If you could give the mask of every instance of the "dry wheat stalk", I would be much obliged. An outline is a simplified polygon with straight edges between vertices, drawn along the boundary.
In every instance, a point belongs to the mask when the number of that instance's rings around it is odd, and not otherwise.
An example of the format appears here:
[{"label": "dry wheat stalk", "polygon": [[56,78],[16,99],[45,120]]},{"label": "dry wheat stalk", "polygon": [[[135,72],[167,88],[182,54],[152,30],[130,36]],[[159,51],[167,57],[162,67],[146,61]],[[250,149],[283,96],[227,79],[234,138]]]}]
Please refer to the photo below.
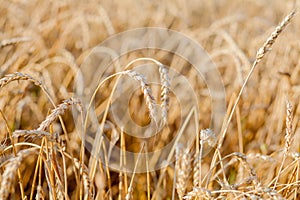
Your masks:
[{"label": "dry wheat stalk", "polygon": [[133,195],[132,196],[133,190],[133,183],[135,176],[138,164],[140,160],[140,157],[144,148],[144,145],[146,144],[143,144],[140,151],[138,155],[138,157],[135,163],[134,169],[132,175],[128,189],[127,188],[127,193],[125,197],[125,200],[128,200],[132,199]]},{"label": "dry wheat stalk", "polygon": [[62,114],[67,110],[69,106],[74,105],[81,105],[81,102],[77,99],[73,98],[69,98],[71,99],[64,100],[62,104],[58,105],[55,109],[53,109],[51,113],[39,126],[36,130],[39,131],[43,131],[54,121]]},{"label": "dry wheat stalk", "polygon": [[191,159],[188,148],[183,151],[184,150],[180,147],[177,147],[176,150],[176,161],[175,165],[176,177],[176,187],[177,193],[180,199],[182,199],[186,191],[188,179],[191,169],[191,163],[190,165]]},{"label": "dry wheat stalk", "polygon": [[156,122],[156,116],[157,112],[155,99],[152,94],[152,90],[151,89],[147,83],[146,77],[145,77],[141,74],[135,71],[131,70],[126,70],[128,71],[124,71],[123,74],[127,75],[132,78],[140,82],[141,88],[145,98],[146,102],[147,105],[149,110],[151,119],[155,120]]},{"label": "dry wheat stalk", "polygon": [[25,149],[20,151],[19,151],[15,157],[10,158],[7,162],[6,167],[2,175],[2,179],[0,189],[0,199],[7,199],[9,196],[11,189],[12,188],[16,177],[17,171],[22,162],[23,158],[28,155],[35,151],[35,149]]},{"label": "dry wheat stalk", "polygon": [[1,41],[0,42],[0,49],[10,45],[18,44],[18,43],[30,41],[32,39],[29,37],[17,37],[15,38],[6,39]]},{"label": "dry wheat stalk", "polygon": [[169,103],[170,84],[170,78],[168,72],[168,68],[167,68],[162,64],[160,62],[159,66],[159,70],[161,83],[162,84],[161,89],[161,100],[162,114],[162,118],[165,125],[167,122],[168,117]]},{"label": "dry wheat stalk", "polygon": [[63,152],[63,154],[72,160],[76,169],[79,170],[80,175],[82,176],[82,180],[84,189],[84,200],[94,199],[94,194],[93,185],[91,185],[91,181],[88,175],[89,171],[89,168],[83,163],[76,158],[72,156],[65,152]]}]

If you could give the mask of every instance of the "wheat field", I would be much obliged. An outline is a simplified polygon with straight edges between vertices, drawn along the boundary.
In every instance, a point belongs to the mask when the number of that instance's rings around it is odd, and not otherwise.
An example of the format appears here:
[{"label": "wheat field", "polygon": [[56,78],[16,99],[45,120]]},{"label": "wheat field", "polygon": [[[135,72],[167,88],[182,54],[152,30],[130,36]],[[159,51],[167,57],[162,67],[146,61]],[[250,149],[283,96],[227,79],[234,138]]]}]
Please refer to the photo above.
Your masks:
[{"label": "wheat field", "polygon": [[[120,199],[158,200],[163,199],[300,199],[300,126],[298,122],[300,115],[300,42],[300,19],[297,10],[300,5],[299,1],[264,0],[192,1],[177,0],[171,1],[96,1],[75,1],[3,0],[0,4],[0,193],[0,199]],[[217,85],[224,90],[224,116],[214,121],[219,129],[212,129],[213,105],[207,85],[197,74],[189,60],[160,49],[143,49],[126,53],[115,60],[119,67],[113,64],[103,72],[107,77],[98,82],[97,69],[87,70],[85,63],[95,47],[118,33],[144,27],[164,28],[176,31],[198,43],[204,50],[214,64],[222,80],[222,85]],[[96,84],[91,92],[92,101],[85,101],[76,94],[85,84]],[[112,113],[113,109],[124,119],[127,109],[131,119],[139,128],[124,127]],[[188,84],[176,84],[169,72],[172,68],[187,80]],[[158,70],[155,74],[150,70],[134,70],[149,63]],[[82,71],[86,72],[87,83],[79,82],[78,75]],[[146,126],[151,130],[161,129],[156,135],[142,130]],[[129,105],[118,105],[128,96]],[[92,104],[95,109],[94,118],[89,110]],[[193,51],[186,46],[181,46],[184,52]],[[159,85],[151,84],[152,79],[160,80]],[[129,96],[128,92],[133,86],[137,88]],[[191,101],[191,94],[201,101]],[[97,62],[104,62],[100,56]],[[115,86],[118,81],[122,87]],[[110,139],[105,144],[104,138]]]}]

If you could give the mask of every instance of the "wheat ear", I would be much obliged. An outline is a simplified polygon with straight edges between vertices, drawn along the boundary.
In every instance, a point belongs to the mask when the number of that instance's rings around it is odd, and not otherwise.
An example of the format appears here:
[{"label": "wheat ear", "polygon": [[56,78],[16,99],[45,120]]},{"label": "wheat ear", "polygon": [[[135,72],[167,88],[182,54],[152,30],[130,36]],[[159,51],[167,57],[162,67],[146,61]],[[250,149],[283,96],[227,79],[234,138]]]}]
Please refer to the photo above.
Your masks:
[{"label": "wheat ear", "polygon": [[159,66],[159,71],[161,83],[161,98],[162,116],[163,121],[165,124],[167,123],[169,106],[169,102],[170,84],[170,79],[168,69],[164,65],[160,63]]},{"label": "wheat ear", "polygon": [[177,193],[180,199],[183,199],[183,197],[186,191],[187,187],[188,178],[191,170],[191,164],[190,166],[191,159],[188,148],[183,151],[183,149],[177,146],[175,154],[176,158],[175,168],[176,174],[176,187]]},{"label": "wheat ear", "polygon": [[128,71],[124,71],[123,73],[136,80],[140,82],[141,88],[145,98],[146,102],[147,105],[149,110],[151,119],[156,120],[156,116],[157,112],[155,99],[152,94],[152,90],[151,89],[147,83],[147,81],[146,77],[139,73],[135,71],[131,70],[126,70]]},{"label": "wheat ear", "polygon": [[37,129],[37,131],[43,131],[54,121],[62,114],[67,110],[69,106],[74,105],[76,104],[81,105],[80,101],[79,100],[74,98],[72,98],[65,100],[62,104],[58,105],[55,109],[53,109],[50,115],[41,123]]},{"label": "wheat ear", "polygon": [[29,37],[15,37],[17,38],[13,38],[2,40],[0,43],[0,49],[5,47],[8,46],[16,44],[23,42],[26,42],[31,40],[31,38]]},{"label": "wheat ear", "polygon": [[279,170],[275,179],[274,185],[273,187],[275,190],[278,181],[286,159],[288,153],[292,143],[293,139],[293,133],[292,129],[293,115],[292,106],[288,100],[286,100],[286,126],[285,141],[285,145],[284,150],[283,157]]},{"label": "wheat ear", "polygon": [[3,174],[0,188],[0,199],[7,199],[9,196],[11,189],[13,186],[18,169],[20,166],[24,157],[32,153],[34,149],[26,149],[18,152],[16,156],[9,159]]}]

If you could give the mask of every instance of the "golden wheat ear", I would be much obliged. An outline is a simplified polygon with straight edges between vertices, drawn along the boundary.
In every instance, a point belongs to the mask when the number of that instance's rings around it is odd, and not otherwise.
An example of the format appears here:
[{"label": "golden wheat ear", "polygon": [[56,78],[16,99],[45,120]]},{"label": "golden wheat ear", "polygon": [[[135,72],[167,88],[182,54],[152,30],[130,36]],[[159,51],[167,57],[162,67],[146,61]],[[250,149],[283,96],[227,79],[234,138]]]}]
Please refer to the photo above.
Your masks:
[{"label": "golden wheat ear", "polygon": [[18,37],[14,38],[7,39],[0,41],[0,49],[5,47],[7,46],[14,45],[16,44],[30,41],[32,39],[29,37]]}]

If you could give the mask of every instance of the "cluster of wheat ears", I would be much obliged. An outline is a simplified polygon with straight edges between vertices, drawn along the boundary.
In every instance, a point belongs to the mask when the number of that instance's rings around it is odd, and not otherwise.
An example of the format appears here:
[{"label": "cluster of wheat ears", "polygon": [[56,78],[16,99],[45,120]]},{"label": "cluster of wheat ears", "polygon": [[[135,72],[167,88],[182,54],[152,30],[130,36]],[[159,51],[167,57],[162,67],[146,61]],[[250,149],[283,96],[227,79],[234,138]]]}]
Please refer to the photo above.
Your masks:
[{"label": "cluster of wheat ears", "polygon": [[[21,1],[1,1],[0,9],[0,113],[0,199],[140,199],[299,199],[300,169],[300,132],[298,121],[300,110],[298,103],[300,99],[300,55],[299,30],[300,21],[297,17],[297,1],[215,1],[199,2],[191,0],[188,4],[180,0],[160,2],[105,1],[101,2],[95,1]],[[88,135],[86,130],[94,127],[87,123],[89,117],[85,106],[80,99],[74,97],[74,82],[81,64],[89,54],[93,47],[113,34],[133,28],[148,26],[165,27],[182,32],[200,43],[208,53],[220,72],[225,86],[227,110],[221,131],[217,133],[210,129],[211,104],[205,83],[197,78],[187,61],[166,52],[153,52],[153,58],[146,52],[131,52],[117,60],[124,70],[109,69],[107,78],[98,84],[92,96],[102,136]],[[131,79],[139,85],[140,91],[136,91],[128,106],[135,123],[145,125],[155,121],[156,126],[165,126],[160,134],[147,140],[131,136],[114,122],[109,110],[115,90],[115,81],[122,77]],[[178,134],[193,131],[196,136],[191,146],[186,147],[179,142],[174,144],[168,155],[145,161],[147,166],[165,156],[169,165],[137,174],[136,169],[139,164],[139,155],[135,160],[133,172],[110,169],[110,160],[113,146],[121,147],[119,168],[129,163],[124,152],[148,153],[164,147]],[[176,67],[190,82],[200,99],[198,113],[190,109],[187,119],[179,120],[178,113],[186,104],[179,104],[171,90],[171,80],[168,73],[168,67]],[[151,62],[158,66],[158,73],[161,86],[157,87],[147,83],[148,77],[132,69],[134,64]],[[89,150],[90,145],[100,151],[104,158],[95,157]],[[72,108],[78,111],[81,124],[73,119]],[[194,120],[195,129],[182,128],[180,124],[190,124]],[[104,144],[103,135],[110,139],[110,147]],[[180,86],[184,97],[184,86]],[[211,151],[204,153],[208,146]]]}]

